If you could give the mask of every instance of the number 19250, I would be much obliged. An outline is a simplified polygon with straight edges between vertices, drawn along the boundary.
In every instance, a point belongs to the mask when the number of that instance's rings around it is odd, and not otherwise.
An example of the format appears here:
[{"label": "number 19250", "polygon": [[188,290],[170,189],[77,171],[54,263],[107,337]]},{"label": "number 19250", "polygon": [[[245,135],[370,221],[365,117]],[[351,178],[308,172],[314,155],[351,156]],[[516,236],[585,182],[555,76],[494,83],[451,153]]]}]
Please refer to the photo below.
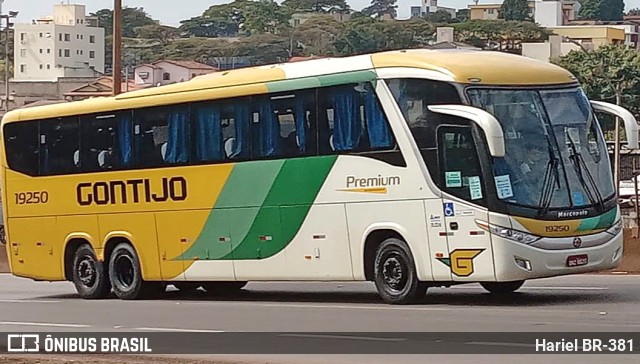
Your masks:
[{"label": "number 19250", "polygon": [[19,192],[15,193],[15,202],[17,205],[34,204],[46,204],[49,200],[49,195],[47,191],[38,191],[34,192]]}]

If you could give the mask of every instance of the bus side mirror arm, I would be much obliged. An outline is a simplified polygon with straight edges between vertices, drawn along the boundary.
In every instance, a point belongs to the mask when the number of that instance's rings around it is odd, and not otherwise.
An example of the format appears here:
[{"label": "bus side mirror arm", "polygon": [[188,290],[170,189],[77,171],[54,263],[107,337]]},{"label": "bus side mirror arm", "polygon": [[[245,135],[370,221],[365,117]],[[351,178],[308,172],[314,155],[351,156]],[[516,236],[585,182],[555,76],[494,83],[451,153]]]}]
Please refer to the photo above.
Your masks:
[{"label": "bus side mirror arm", "polygon": [[590,101],[593,109],[596,111],[613,115],[622,119],[624,124],[624,128],[626,133],[627,145],[629,149],[639,149],[638,132],[638,124],[634,116],[626,109],[620,106],[614,104],[598,101]]},{"label": "bus side mirror arm", "polygon": [[481,109],[475,107],[464,105],[432,105],[428,107],[430,111],[438,113],[460,117],[474,122],[482,129],[486,137],[491,156],[500,158],[505,156],[505,143],[503,131],[501,126],[497,119],[491,114]]}]

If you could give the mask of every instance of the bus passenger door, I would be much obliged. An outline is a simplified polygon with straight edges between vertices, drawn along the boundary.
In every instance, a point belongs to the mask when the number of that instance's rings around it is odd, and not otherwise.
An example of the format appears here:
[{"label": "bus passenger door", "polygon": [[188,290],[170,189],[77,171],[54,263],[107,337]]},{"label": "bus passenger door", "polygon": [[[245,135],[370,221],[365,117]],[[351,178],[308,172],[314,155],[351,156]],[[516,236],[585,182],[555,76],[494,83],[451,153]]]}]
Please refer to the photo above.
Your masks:
[{"label": "bus passenger door", "polygon": [[442,199],[437,198],[425,200],[425,215],[427,219],[427,224],[428,238],[431,256],[431,267],[434,281],[447,282],[452,281],[451,270],[444,260],[446,260],[449,254],[447,234],[447,228],[445,222]]},{"label": "bus passenger door", "polygon": [[439,261],[449,267],[454,281],[478,281],[495,280],[493,265],[493,256],[490,235],[476,224],[476,220],[488,221],[488,211],[485,206],[487,196],[476,145],[471,128],[467,126],[445,125],[438,128],[438,149],[440,186],[445,193],[442,200],[442,208],[449,252]]}]

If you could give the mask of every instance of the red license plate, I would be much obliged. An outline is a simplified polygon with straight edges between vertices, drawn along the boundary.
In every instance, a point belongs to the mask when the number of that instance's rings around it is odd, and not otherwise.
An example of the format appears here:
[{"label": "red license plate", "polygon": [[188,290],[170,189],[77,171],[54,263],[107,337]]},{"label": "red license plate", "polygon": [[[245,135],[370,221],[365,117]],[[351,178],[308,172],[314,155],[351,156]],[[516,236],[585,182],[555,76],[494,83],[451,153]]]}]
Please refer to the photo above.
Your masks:
[{"label": "red license plate", "polygon": [[587,253],[582,255],[578,255],[570,256],[567,259],[567,263],[566,263],[568,267],[573,267],[580,266],[588,264],[588,257]]}]

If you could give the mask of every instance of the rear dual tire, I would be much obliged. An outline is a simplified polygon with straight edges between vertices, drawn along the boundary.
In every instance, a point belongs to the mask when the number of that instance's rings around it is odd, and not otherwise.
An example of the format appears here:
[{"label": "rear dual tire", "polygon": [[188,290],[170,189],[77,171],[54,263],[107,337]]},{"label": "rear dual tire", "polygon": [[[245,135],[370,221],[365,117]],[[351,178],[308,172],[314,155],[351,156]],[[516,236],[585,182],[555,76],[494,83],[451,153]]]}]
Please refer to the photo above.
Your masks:
[{"label": "rear dual tire", "polygon": [[167,286],[162,282],[154,282],[144,281],[138,256],[134,248],[129,243],[120,243],[115,247],[110,256],[109,263],[109,278],[114,292],[117,297],[124,300],[131,300],[149,298],[154,298],[165,292]]}]

